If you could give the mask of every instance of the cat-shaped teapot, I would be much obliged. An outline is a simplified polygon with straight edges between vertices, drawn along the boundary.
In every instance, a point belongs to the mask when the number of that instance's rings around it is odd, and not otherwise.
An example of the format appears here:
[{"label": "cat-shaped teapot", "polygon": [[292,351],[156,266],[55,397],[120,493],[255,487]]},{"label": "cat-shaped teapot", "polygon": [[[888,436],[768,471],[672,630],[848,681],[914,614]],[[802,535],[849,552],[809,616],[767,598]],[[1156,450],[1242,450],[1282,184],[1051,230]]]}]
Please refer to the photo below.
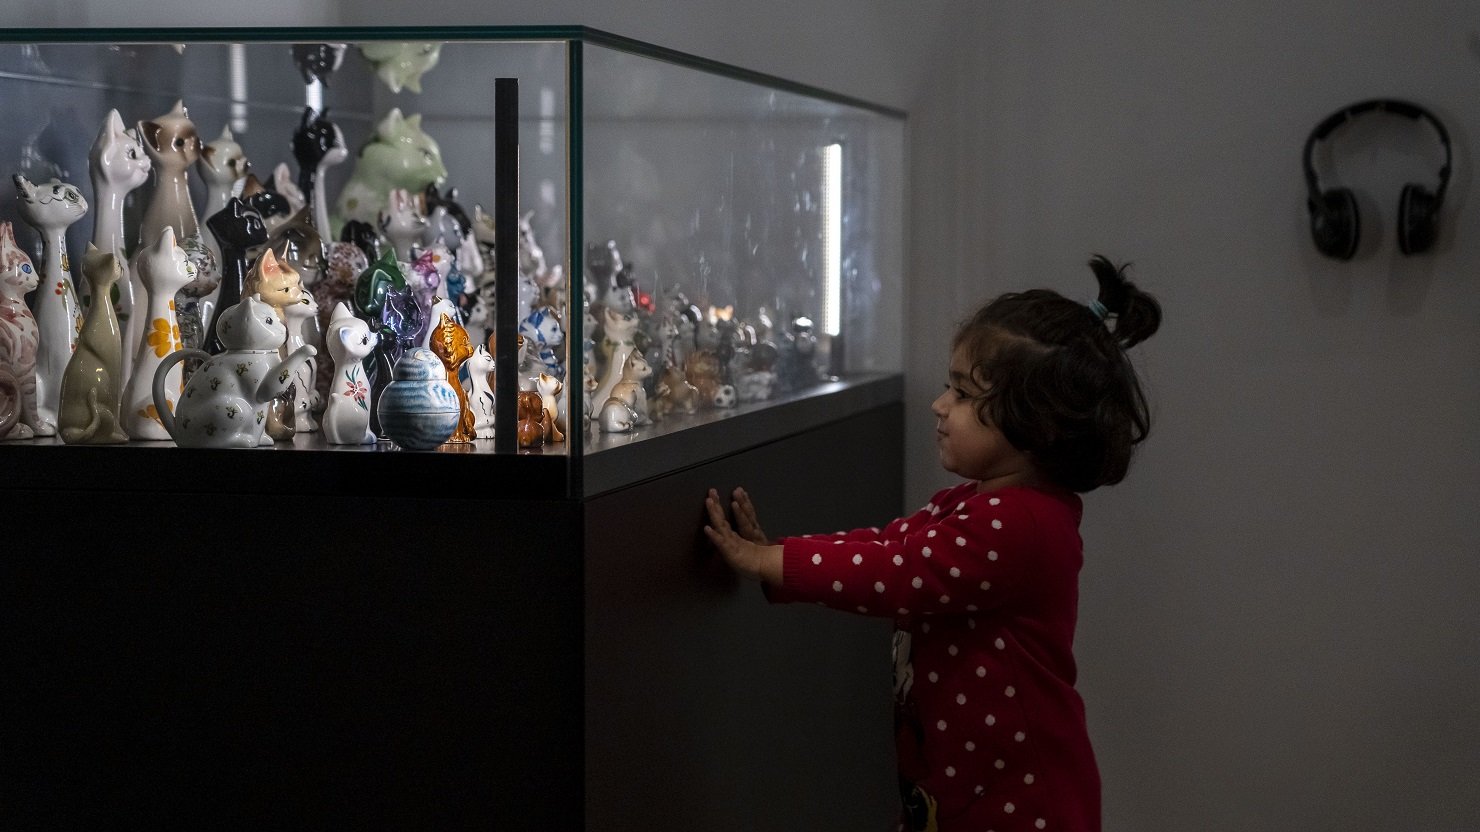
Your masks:
[{"label": "cat-shaped teapot", "polygon": [[[159,365],[154,375],[153,396],[161,423],[180,447],[249,448],[272,443],[264,434],[268,403],[286,390],[298,366],[317,353],[315,347],[305,344],[280,362],[279,349],[286,337],[286,325],[279,313],[255,294],[222,312],[217,327],[226,351],[214,356],[196,348],[174,352]],[[194,357],[206,362],[191,376],[173,414],[168,409],[165,381],[171,367],[179,361]]]}]

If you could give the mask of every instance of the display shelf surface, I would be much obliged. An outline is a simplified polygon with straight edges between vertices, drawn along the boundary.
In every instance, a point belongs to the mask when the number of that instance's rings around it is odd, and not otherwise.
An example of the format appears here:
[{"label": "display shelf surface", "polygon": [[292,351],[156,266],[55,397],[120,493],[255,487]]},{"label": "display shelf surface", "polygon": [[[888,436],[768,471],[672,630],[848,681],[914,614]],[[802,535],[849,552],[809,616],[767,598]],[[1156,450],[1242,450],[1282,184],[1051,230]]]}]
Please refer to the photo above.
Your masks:
[{"label": "display shelf surface", "polygon": [[715,411],[671,415],[668,420],[624,434],[588,433],[583,458],[569,458],[563,445],[506,455],[495,454],[492,439],[413,452],[387,442],[362,446],[330,446],[317,434],[296,437],[292,443],[247,450],[178,448],[171,442],[135,442],[110,446],[69,446],[54,438],[0,443],[0,465],[7,473],[0,490],[177,492],[183,487],[202,493],[383,495],[403,484],[436,483],[438,492],[449,497],[471,499],[554,499],[592,496],[701,463],[815,427],[902,398],[902,376],[882,374],[823,384],[781,400],[739,407],[723,415]]}]

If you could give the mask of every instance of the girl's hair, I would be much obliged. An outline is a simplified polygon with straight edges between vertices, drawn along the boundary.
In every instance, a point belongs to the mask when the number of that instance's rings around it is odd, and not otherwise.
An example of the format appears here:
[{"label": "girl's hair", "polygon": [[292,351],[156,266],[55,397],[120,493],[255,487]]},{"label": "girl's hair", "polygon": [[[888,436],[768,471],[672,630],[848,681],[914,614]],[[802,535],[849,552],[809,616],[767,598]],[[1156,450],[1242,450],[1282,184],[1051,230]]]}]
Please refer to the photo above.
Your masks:
[{"label": "girl's hair", "polygon": [[1161,321],[1160,303],[1124,278],[1125,269],[1096,254],[1089,263],[1099,284],[1098,310],[1044,289],[1002,295],[986,305],[959,328],[951,347],[967,349],[973,378],[983,391],[976,402],[981,422],[995,426],[1015,448],[1031,455],[1042,474],[1058,485],[1080,493],[1123,480],[1135,446],[1146,438],[1150,425],[1149,409],[1136,374],[1125,351],[1156,333]]}]

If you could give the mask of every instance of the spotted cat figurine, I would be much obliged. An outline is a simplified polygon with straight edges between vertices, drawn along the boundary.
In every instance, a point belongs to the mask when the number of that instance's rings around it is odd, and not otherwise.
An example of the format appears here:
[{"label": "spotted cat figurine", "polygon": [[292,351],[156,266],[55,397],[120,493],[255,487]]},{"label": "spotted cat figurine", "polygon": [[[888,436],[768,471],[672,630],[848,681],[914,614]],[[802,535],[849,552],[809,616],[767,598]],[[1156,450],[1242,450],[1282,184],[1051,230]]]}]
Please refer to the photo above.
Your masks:
[{"label": "spotted cat figurine", "polygon": [[84,274],[95,293],[75,350],[65,369],[61,387],[58,429],[63,442],[69,444],[122,444],[130,439],[122,426],[122,403],[125,381],[122,374],[122,336],[112,299],[112,290],[123,276],[119,258],[113,251],[102,251],[89,243],[83,259]]},{"label": "spotted cat figurine", "polygon": [[5,430],[0,430],[0,439],[29,439],[35,436],[49,436],[55,434],[55,423],[42,420],[38,412],[36,370],[39,336],[36,320],[25,303],[24,296],[38,287],[40,278],[28,255],[15,244],[12,223],[0,221],[0,369],[10,374],[16,386],[18,421]]},{"label": "spotted cat figurine", "polygon": [[[273,443],[265,433],[268,403],[286,391],[299,365],[317,353],[313,346],[304,344],[282,361],[278,350],[287,337],[287,328],[279,312],[255,294],[223,312],[217,326],[228,351],[212,356],[199,349],[185,349],[172,354],[156,370],[153,388],[156,409],[167,431],[180,447],[250,448]],[[165,380],[172,365],[187,358],[200,358],[206,362],[191,376],[172,415],[166,404]]]}]

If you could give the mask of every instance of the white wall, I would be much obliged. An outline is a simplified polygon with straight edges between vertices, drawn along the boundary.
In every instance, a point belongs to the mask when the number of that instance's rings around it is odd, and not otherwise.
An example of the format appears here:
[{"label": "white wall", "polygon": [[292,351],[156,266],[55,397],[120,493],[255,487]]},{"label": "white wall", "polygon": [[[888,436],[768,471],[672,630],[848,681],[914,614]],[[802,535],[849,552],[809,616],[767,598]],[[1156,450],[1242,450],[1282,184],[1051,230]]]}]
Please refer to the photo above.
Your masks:
[{"label": "white wall", "polygon": [[[1135,262],[1132,273],[1166,305],[1165,330],[1135,352],[1159,419],[1128,482],[1088,497],[1079,662],[1103,775],[1109,832],[1288,830],[1473,830],[1480,827],[1480,608],[1471,597],[1480,586],[1480,433],[1480,243],[1469,181],[1480,107],[1480,24],[1472,3],[1444,0],[1272,3],[925,2],[578,3],[346,2],[171,3],[23,0],[0,13],[6,25],[580,23],[912,110],[911,268],[908,297],[909,491],[913,502],[948,480],[934,465],[927,405],[940,382],[951,325],[974,303],[1003,290],[1043,285],[1086,298],[1094,288],[1084,262],[1093,251]],[[1334,107],[1375,94],[1413,97],[1445,117],[1456,146],[1456,169],[1438,252],[1418,259],[1398,256],[1393,231],[1400,183],[1432,181],[1435,155],[1424,134],[1393,123],[1366,125],[1337,140],[1328,179],[1358,189],[1367,245],[1354,263],[1322,260],[1307,238],[1298,152],[1309,128]]]},{"label": "white wall", "polygon": [[[909,492],[919,500],[945,478],[933,467],[926,403],[941,383],[950,324],[978,300],[1007,289],[1046,285],[1083,298],[1094,289],[1085,261],[1093,251],[1134,263],[1133,274],[1165,303],[1165,330],[1134,353],[1155,404],[1157,425],[1127,483],[1087,497],[1078,659],[1104,779],[1106,830],[1480,830],[1480,514],[1475,496],[1480,483],[1480,236],[1470,182],[1480,114],[1480,18],[1473,3],[1426,0],[1397,7],[1379,2],[1198,4],[1153,0],[1136,3],[959,3],[955,41],[942,43],[913,110],[913,253],[908,330],[918,337],[908,363],[910,401]],[[1423,130],[1389,118],[1337,135],[1326,178],[1357,189],[1369,243],[1350,265],[1320,258],[1307,236],[1299,153],[1308,130],[1327,113],[1356,99],[1388,95],[1414,98],[1446,119],[1458,156],[1437,252],[1417,259],[1399,256],[1393,231],[1401,182],[1434,183],[1439,155]]]}]

